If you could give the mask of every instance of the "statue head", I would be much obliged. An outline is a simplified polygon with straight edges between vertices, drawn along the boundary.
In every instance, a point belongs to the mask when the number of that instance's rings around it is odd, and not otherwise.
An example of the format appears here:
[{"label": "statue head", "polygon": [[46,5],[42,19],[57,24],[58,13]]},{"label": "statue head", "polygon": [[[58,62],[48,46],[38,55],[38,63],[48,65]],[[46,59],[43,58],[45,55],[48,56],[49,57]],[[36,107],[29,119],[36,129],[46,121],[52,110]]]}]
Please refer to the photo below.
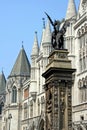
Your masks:
[{"label": "statue head", "polygon": [[58,20],[54,20],[54,25],[57,26],[55,25],[60,25],[60,21]]}]

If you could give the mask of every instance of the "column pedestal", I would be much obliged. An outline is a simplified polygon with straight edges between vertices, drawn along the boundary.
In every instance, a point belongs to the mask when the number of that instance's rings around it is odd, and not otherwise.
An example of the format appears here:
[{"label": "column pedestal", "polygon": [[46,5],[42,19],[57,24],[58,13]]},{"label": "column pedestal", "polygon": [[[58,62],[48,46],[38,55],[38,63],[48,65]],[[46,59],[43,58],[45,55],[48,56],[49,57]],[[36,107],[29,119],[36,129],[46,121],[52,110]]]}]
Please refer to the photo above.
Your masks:
[{"label": "column pedestal", "polygon": [[68,60],[68,51],[66,50],[55,50],[50,54],[49,59],[49,63],[46,68],[46,70],[43,74],[42,76],[45,78],[45,87],[46,103],[46,107],[45,112],[46,116],[46,130],[71,130],[72,128],[72,75],[74,71],[75,73],[75,69],[72,69],[71,66],[71,62],[72,61]]}]

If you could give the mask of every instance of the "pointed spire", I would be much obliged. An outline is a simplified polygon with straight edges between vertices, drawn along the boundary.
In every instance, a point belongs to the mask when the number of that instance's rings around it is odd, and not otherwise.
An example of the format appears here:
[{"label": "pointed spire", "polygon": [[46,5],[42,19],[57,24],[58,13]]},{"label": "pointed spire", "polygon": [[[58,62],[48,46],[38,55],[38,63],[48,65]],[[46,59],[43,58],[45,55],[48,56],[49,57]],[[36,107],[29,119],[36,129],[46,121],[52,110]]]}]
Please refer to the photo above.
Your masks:
[{"label": "pointed spire", "polygon": [[43,49],[42,43],[44,43],[45,39],[45,20],[46,19],[42,18],[43,22],[43,26],[42,35],[41,39],[40,50],[39,54],[42,53]]},{"label": "pointed spire", "polygon": [[30,76],[30,64],[25,51],[23,47],[22,48],[20,51],[15,63],[9,77],[20,76]]},{"label": "pointed spire", "polygon": [[33,45],[31,56],[34,56],[32,55],[37,56],[38,56],[39,52],[39,47],[38,43],[37,32],[35,32],[34,44]]},{"label": "pointed spire", "polygon": [[43,22],[43,27],[45,30],[45,18],[42,18]]},{"label": "pointed spire", "polygon": [[24,48],[23,44],[24,42],[22,40],[22,48]]},{"label": "pointed spire", "polygon": [[42,18],[43,22],[43,27],[42,34],[41,43],[43,43],[45,39],[45,20],[46,19]]},{"label": "pointed spire", "polygon": [[73,0],[69,0],[68,5],[67,11],[66,14],[66,19],[69,19],[73,17],[76,17],[76,8],[75,1]]},{"label": "pointed spire", "polygon": [[48,19],[45,32],[45,42],[48,43],[46,42],[51,43],[51,32],[50,23],[49,19]]},{"label": "pointed spire", "polygon": [[4,74],[3,70],[3,66],[2,69],[2,74]]},{"label": "pointed spire", "polygon": [[43,51],[43,46],[42,45],[45,41],[45,28],[43,28],[42,33],[42,35],[40,47],[40,52],[38,53],[42,53]]},{"label": "pointed spire", "polygon": [[2,69],[2,74],[0,74],[0,94],[1,94],[5,91],[6,85],[6,81],[3,70]]}]

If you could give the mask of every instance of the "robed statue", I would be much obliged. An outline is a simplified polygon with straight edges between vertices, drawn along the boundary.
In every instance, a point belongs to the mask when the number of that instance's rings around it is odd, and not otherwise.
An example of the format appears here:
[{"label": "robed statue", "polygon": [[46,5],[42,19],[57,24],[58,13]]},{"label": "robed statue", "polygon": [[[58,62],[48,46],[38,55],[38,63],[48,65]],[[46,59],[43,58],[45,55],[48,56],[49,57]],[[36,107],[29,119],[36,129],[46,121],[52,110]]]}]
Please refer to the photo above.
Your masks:
[{"label": "robed statue", "polygon": [[62,20],[62,22],[58,20],[56,20],[53,22],[49,15],[45,12],[45,13],[50,21],[51,25],[52,25],[54,30],[53,29],[51,40],[52,45],[54,49],[64,49],[64,35],[66,31],[66,30],[70,23],[69,24],[69,20]]}]

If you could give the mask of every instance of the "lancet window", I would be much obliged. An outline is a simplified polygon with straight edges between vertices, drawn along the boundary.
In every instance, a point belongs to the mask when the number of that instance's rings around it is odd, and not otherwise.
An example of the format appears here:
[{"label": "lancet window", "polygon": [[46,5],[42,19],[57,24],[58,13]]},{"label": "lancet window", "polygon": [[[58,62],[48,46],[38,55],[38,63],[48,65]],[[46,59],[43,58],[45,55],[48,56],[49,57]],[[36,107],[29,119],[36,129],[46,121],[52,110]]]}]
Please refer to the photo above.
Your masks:
[{"label": "lancet window", "polygon": [[38,98],[38,115],[40,115],[40,100]]},{"label": "lancet window", "polygon": [[24,103],[24,118],[25,120],[28,116],[28,107],[27,103],[28,102]]},{"label": "lancet window", "polygon": [[17,90],[16,86],[13,86],[12,91],[12,103],[16,103],[17,101]]},{"label": "lancet window", "polygon": [[30,117],[33,117],[33,101],[31,99],[30,104]]},{"label": "lancet window", "polygon": [[2,101],[0,104],[0,114],[2,114],[2,108],[4,107],[4,103]]}]

